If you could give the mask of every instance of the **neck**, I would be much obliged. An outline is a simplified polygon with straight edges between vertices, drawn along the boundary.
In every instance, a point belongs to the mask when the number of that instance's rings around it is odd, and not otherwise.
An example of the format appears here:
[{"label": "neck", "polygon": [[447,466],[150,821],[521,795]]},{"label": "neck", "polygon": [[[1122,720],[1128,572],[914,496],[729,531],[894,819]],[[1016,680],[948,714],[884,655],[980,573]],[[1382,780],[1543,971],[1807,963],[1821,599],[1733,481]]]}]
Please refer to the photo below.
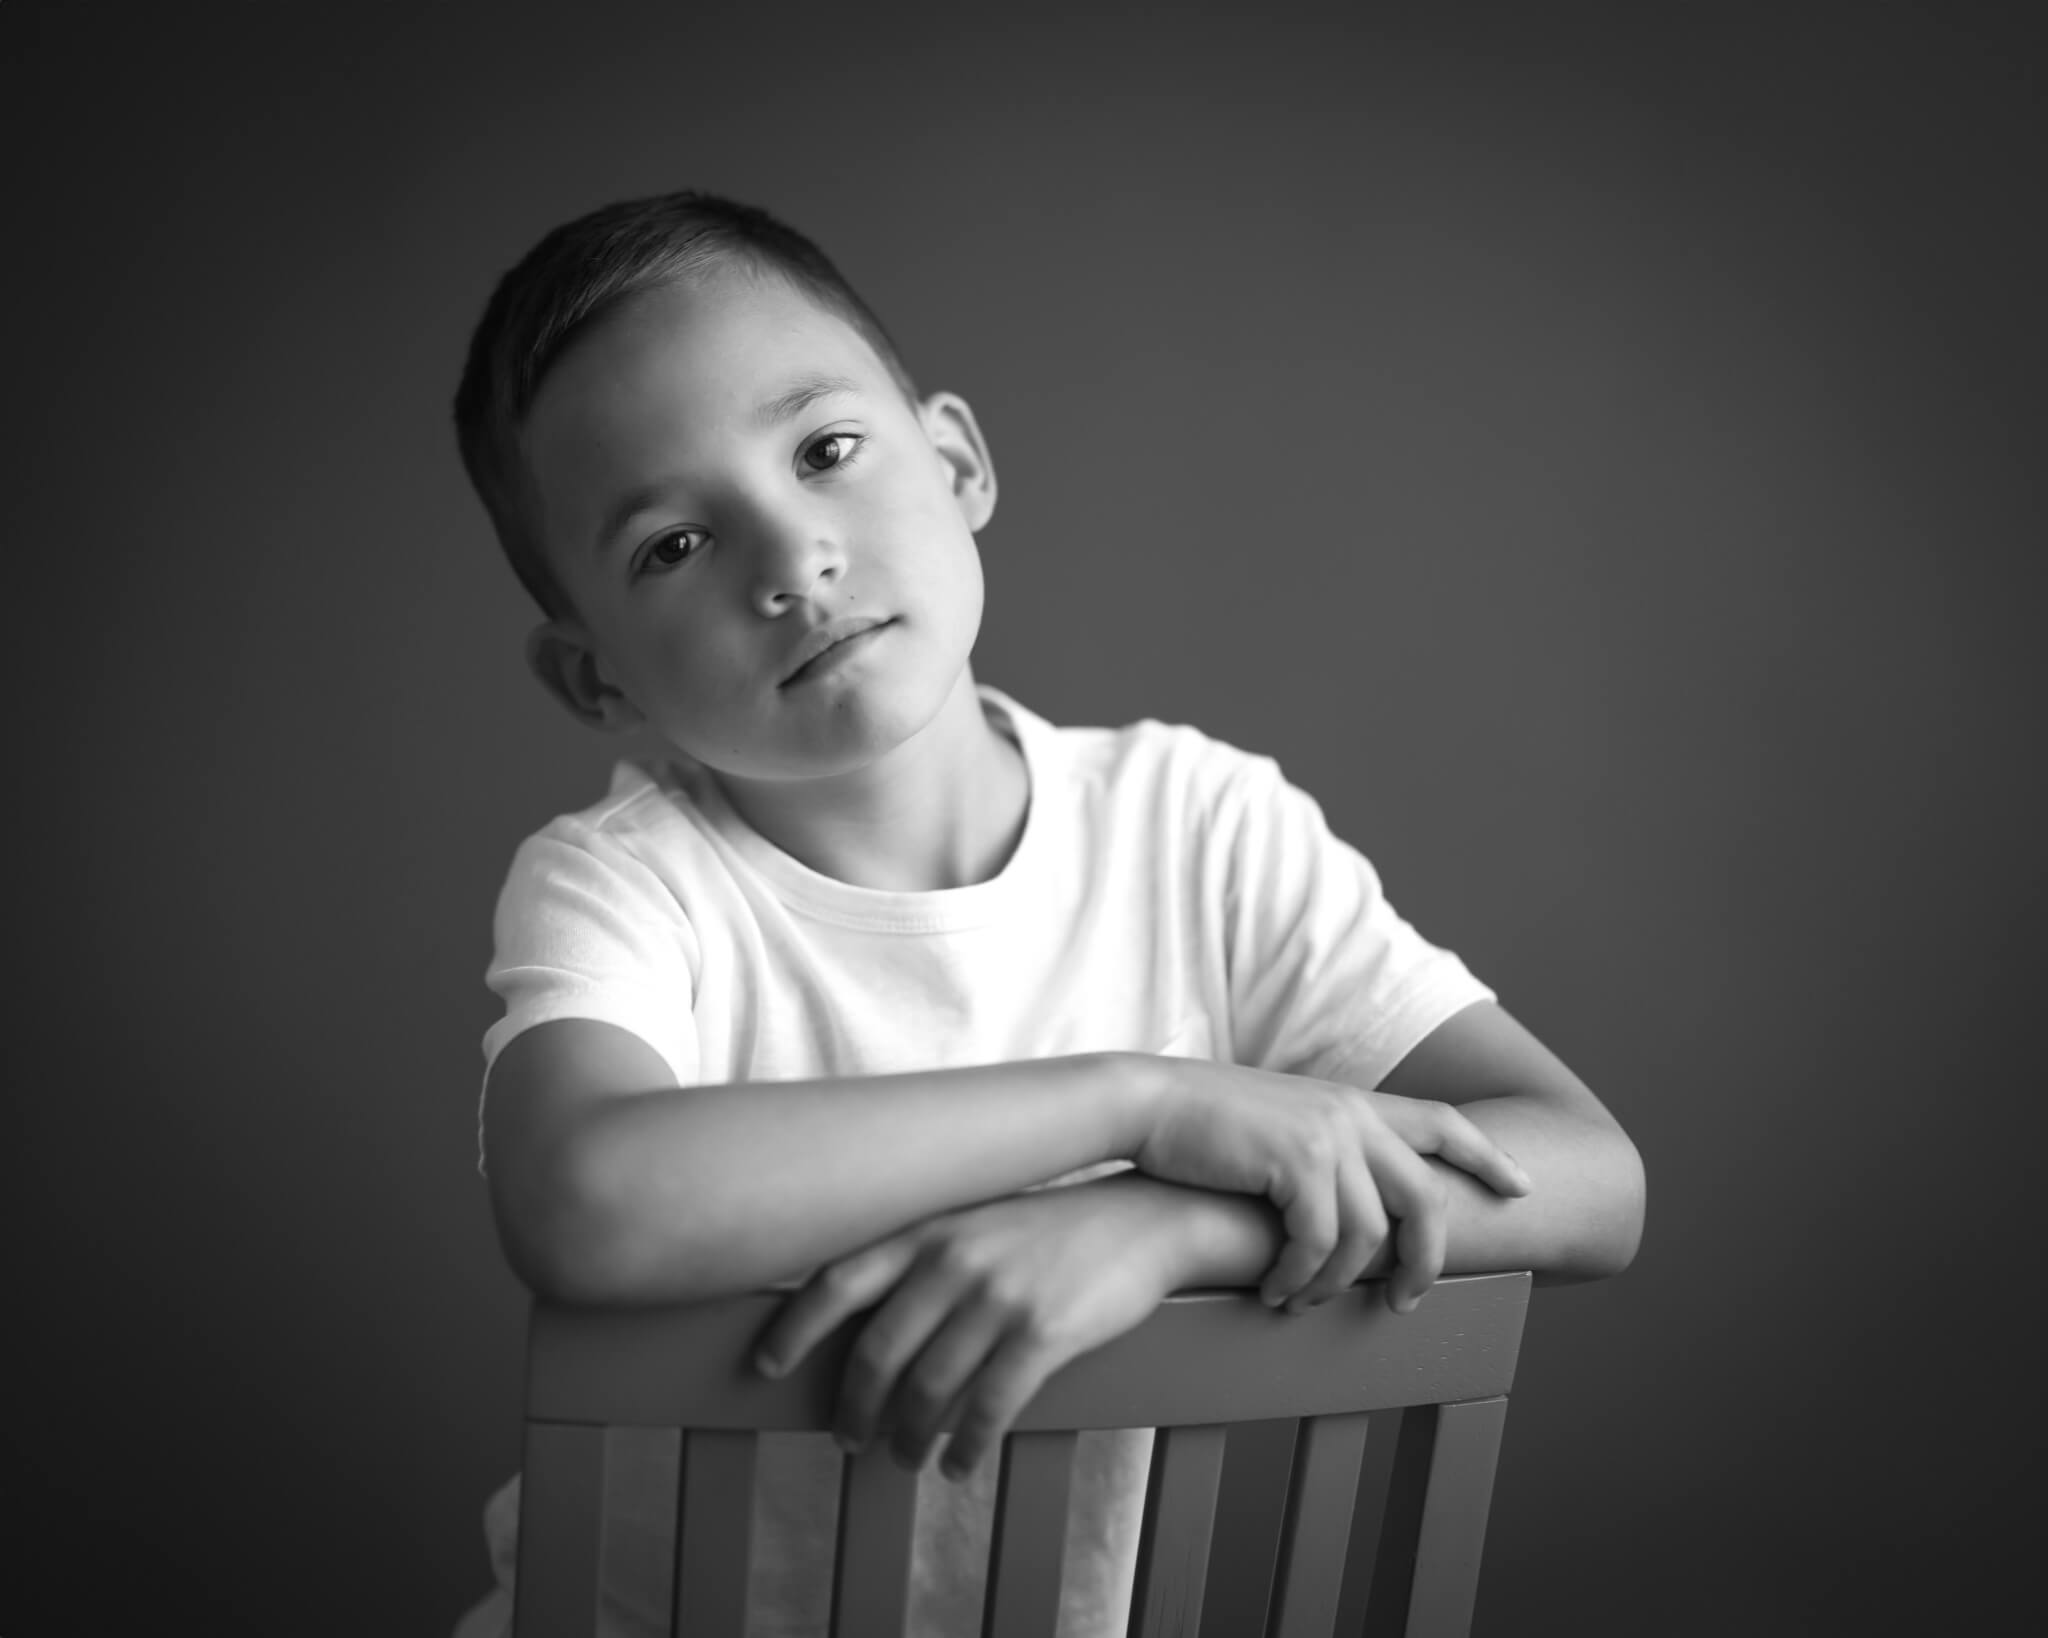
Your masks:
[{"label": "neck", "polygon": [[822,876],[880,891],[928,892],[973,885],[998,876],[1021,838],[1030,797],[1029,776],[1021,751],[989,721],[969,668],[963,667],[952,693],[930,725],[855,778],[810,784],[739,783],[717,775],[727,801],[746,823],[777,847]]}]

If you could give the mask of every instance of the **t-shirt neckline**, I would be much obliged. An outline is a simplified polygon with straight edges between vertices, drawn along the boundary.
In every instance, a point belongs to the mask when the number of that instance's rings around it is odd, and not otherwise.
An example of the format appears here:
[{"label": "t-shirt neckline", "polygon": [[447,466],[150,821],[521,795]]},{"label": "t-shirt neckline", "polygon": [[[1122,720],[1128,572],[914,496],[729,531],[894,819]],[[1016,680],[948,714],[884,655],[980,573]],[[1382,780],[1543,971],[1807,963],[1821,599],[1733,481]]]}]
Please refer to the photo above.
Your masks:
[{"label": "t-shirt neckline", "polygon": [[815,918],[862,930],[909,933],[958,931],[985,925],[1006,915],[1028,890],[1027,883],[1039,873],[1046,831],[1051,754],[1049,726],[1001,690],[981,682],[976,690],[999,732],[1006,731],[1024,758],[1028,781],[1027,811],[1022,835],[1002,869],[985,882],[919,892],[877,889],[841,881],[816,871],[759,833],[730,805],[716,781],[700,771],[695,794],[706,819],[739,859],[787,906]]}]

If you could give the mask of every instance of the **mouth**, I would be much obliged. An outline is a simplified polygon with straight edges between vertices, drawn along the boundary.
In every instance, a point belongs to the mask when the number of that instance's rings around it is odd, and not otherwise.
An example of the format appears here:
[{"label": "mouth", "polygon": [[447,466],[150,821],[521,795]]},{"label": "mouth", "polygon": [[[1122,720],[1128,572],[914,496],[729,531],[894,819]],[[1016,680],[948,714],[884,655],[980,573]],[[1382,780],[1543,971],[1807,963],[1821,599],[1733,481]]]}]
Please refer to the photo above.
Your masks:
[{"label": "mouth", "polygon": [[882,619],[849,633],[815,655],[783,680],[777,687],[784,689],[796,686],[813,677],[834,667],[839,659],[864,646],[866,640],[893,624],[893,619]]}]

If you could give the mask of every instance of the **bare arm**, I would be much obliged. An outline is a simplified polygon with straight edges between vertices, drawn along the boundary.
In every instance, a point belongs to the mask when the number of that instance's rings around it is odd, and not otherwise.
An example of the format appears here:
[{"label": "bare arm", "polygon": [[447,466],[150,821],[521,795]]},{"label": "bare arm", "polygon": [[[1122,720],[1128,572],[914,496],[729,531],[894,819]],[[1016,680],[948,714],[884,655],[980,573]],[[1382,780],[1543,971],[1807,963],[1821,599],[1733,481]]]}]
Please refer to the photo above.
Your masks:
[{"label": "bare arm", "polygon": [[[1137,1323],[1176,1288],[1261,1284],[1286,1240],[1281,1216],[1264,1196],[1132,1174],[980,1205],[915,1226],[833,1262],[788,1301],[762,1340],[758,1366],[772,1376],[790,1368],[850,1316],[873,1307],[849,1358],[834,1425],[856,1448],[889,1421],[899,1459],[921,1464],[941,1426],[958,1412],[952,1459],[969,1466],[994,1447],[1051,1370]],[[1442,1128],[1466,1121],[1516,1153],[1535,1184],[1527,1194],[1498,1190],[1418,1149],[1409,1153],[1423,1184],[1408,1205],[1444,1219],[1443,1272],[1532,1269],[1543,1285],[1604,1277],[1626,1268],[1641,1236],[1644,1193],[1641,1162],[1632,1145],[1585,1085],[1497,1005],[1468,1007],[1422,1042],[1380,1088],[1359,1088],[1393,1125],[1433,1144]],[[1198,1098],[1216,1081],[1216,1066],[1137,1055],[1159,1101]],[[1391,1233],[1328,1286],[1388,1274],[1398,1252]],[[1300,1077],[1301,1101],[1316,1102],[1320,1083]],[[1314,1302],[1321,1278],[1295,1295]],[[1291,1077],[1243,1071],[1285,1084]]]},{"label": "bare arm", "polygon": [[1408,1224],[1444,1221],[1420,1153],[1433,1153],[1507,1194],[1526,1190],[1486,1130],[1457,1114],[1421,1124],[1458,1129],[1429,1142],[1397,1132],[1373,1110],[1373,1097],[1342,1086],[1225,1065],[1185,1063],[1143,1054],[1114,1052],[890,1075],[678,1088],[653,1050],[629,1031],[593,1020],[561,1019],[521,1032],[502,1052],[491,1073],[484,1132],[500,1237],[513,1268],[537,1294],[559,1300],[628,1304],[696,1300],[776,1284],[938,1214],[1001,1198],[1090,1163],[1128,1157],[1153,1177],[1275,1201],[1283,1238],[1275,1291],[1296,1291],[1320,1270],[1362,1267],[1374,1241],[1360,1230],[1378,1210],[1366,1168],[1376,1164]]},{"label": "bare arm", "polygon": [[[1527,1195],[1506,1197],[1462,1170],[1430,1157],[1426,1162],[1444,1188],[1448,1217],[1447,1274],[1531,1269],[1539,1285],[1575,1283],[1620,1274],[1634,1258],[1643,1230],[1647,1188],[1640,1155],[1617,1122],[1579,1078],[1497,1003],[1479,1003],[1453,1016],[1416,1047],[1376,1089],[1396,1096],[1450,1103],[1519,1161],[1534,1183]],[[1180,1283],[1191,1286],[1257,1285],[1284,1241],[1277,1214],[1265,1201],[1247,1195],[1209,1192],[1150,1179],[1130,1179],[1127,1186],[1151,1189],[1184,1223],[1187,1262]],[[1378,1278],[1394,1259],[1391,1236],[1373,1253],[1362,1278]]]},{"label": "bare arm", "polygon": [[1092,1054],[880,1076],[678,1087],[653,1049],[627,1030],[592,1020],[564,1018],[515,1036],[492,1067],[485,1107],[485,1137],[494,1207],[509,1262],[532,1290],[556,1300],[619,1303],[686,1301],[769,1286],[935,1214],[1008,1195],[1085,1165],[1130,1154],[1141,1137],[1131,1055]]}]

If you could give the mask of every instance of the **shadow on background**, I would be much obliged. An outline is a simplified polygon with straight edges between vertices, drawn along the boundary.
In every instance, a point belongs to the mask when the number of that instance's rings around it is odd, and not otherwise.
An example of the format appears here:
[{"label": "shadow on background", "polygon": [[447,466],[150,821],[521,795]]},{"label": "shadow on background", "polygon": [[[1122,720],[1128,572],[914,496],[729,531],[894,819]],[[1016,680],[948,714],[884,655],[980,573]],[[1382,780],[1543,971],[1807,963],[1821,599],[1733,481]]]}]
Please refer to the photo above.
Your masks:
[{"label": "shadow on background", "polygon": [[473,1144],[492,902],[519,839],[598,795],[617,745],[575,727],[523,672],[527,608],[458,469],[447,412],[469,330],[494,279],[548,227],[608,199],[697,185],[763,204],[817,238],[886,319],[922,384],[972,401],[1003,475],[975,673],[1061,724],[1178,720],[1282,761],[1429,936],[1457,950],[1613,1107],[1647,1157],[1652,1203],[1643,1255],[1621,1281],[1537,1294],[1501,1468],[1476,1631],[1482,1635],[1981,1630],[2024,1564],[2020,1478],[2042,1453],[2003,1334],[2032,1214],[2041,866],[2041,109],[2019,39],[1962,8],[1420,12],[1360,20],[1351,9],[980,15],[967,8],[12,6],[5,7],[12,329],[5,542],[14,566],[25,987],[12,1008],[17,1396],[6,1466],[30,1504],[4,1606],[10,1632],[105,1632],[180,1614],[222,1633],[442,1632],[487,1583],[478,1510],[516,1461],[522,1295],[498,1260]]}]

